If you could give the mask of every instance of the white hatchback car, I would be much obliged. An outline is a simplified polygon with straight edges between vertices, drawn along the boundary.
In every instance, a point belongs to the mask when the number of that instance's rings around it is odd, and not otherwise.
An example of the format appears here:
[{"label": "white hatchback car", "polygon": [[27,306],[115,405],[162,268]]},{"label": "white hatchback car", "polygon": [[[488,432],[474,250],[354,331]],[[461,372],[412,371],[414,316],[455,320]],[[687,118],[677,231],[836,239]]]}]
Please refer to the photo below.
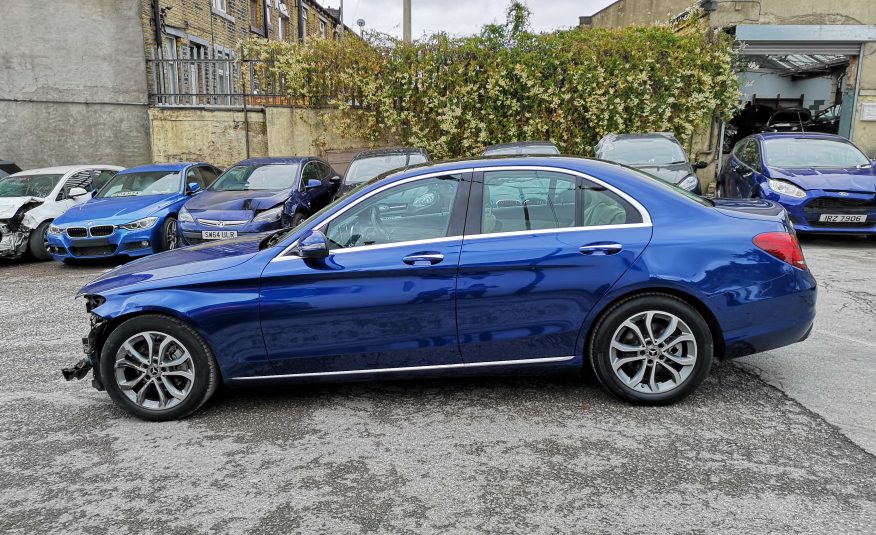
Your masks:
[{"label": "white hatchback car", "polygon": [[73,206],[85,202],[91,198],[94,191],[98,189],[123,168],[110,165],[77,165],[27,170],[0,178],[0,258],[19,258],[28,251],[38,260],[50,260],[51,256],[47,250],[46,234],[51,221]]}]

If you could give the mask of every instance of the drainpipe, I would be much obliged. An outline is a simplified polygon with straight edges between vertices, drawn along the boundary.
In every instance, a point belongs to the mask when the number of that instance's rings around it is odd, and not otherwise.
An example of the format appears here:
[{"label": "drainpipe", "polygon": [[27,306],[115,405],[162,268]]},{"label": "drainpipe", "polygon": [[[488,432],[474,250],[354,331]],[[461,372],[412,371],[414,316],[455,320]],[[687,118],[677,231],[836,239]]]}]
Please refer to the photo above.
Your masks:
[{"label": "drainpipe", "polygon": [[304,11],[303,0],[298,0],[298,37],[300,43],[304,43],[306,29],[304,27]]}]

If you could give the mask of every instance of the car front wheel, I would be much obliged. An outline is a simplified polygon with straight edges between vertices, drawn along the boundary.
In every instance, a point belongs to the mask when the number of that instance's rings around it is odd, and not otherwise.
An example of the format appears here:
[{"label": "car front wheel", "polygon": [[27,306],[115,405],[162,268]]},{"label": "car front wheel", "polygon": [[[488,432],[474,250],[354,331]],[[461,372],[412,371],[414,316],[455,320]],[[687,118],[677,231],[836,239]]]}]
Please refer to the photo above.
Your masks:
[{"label": "car front wheel", "polygon": [[30,233],[28,240],[28,247],[31,254],[35,259],[43,261],[51,260],[52,256],[48,251],[48,239],[47,235],[49,226],[51,225],[51,221],[45,221]]},{"label": "car front wheel", "polygon": [[162,228],[162,237],[161,250],[164,251],[176,249],[179,245],[178,228],[176,217],[167,217]]},{"label": "car front wheel", "polygon": [[119,325],[107,338],[101,353],[100,370],[104,385],[111,398],[130,413],[147,420],[171,420],[185,417],[196,410],[211,397],[219,382],[219,374],[212,352],[200,335],[185,323],[166,316],[156,315],[145,315],[132,318]]},{"label": "car front wheel", "polygon": [[679,298],[664,294],[655,293],[636,296],[614,305],[598,322],[590,343],[591,364],[601,384],[617,396],[636,403],[658,405],[676,402],[690,394],[708,376],[714,352],[713,338],[708,324],[694,308]]}]

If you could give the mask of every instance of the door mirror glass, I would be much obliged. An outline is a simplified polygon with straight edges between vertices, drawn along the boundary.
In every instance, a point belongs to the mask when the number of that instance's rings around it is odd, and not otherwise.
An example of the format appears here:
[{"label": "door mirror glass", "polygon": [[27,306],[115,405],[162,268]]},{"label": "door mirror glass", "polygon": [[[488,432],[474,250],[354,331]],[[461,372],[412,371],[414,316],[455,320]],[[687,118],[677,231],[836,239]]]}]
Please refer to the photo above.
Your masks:
[{"label": "door mirror glass", "polygon": [[340,183],[341,181],[341,177],[336,175],[330,178],[330,181],[333,183]]},{"label": "door mirror glass", "polygon": [[196,193],[201,190],[201,185],[195,182],[191,182],[187,184],[187,190],[189,194],[193,194]]},{"label": "door mirror glass", "polygon": [[322,182],[319,180],[315,179],[311,179],[306,182],[306,184],[305,191],[309,191],[318,188],[322,186]]},{"label": "door mirror glass", "polygon": [[69,194],[68,193],[69,198],[74,199],[88,194],[87,190],[81,187],[75,187],[70,189]]},{"label": "door mirror glass", "polygon": [[330,254],[326,237],[321,231],[315,230],[301,241],[297,248],[298,255],[303,258],[326,258]]}]

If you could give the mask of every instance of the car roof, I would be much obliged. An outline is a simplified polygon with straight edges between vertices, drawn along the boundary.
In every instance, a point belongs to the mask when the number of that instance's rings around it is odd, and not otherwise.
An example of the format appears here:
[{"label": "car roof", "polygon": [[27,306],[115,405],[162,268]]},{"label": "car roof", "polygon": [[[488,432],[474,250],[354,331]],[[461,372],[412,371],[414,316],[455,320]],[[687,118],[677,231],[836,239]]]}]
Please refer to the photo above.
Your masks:
[{"label": "car roof", "polygon": [[847,138],[835,134],[812,132],[814,133],[798,132],[763,132],[753,136],[761,139],[782,138],[821,139],[828,139],[840,141],[849,142]]},{"label": "car roof", "polygon": [[118,166],[103,164],[93,164],[89,165],[78,165],[58,166],[33,169],[29,169],[15,173],[15,175],[50,174],[65,174],[84,169],[98,168],[119,169],[123,169],[122,167]]},{"label": "car roof", "polygon": [[565,155],[500,155],[439,162],[428,164],[423,164],[389,172],[375,178],[372,183],[388,178],[390,182],[424,174],[439,173],[443,171],[457,171],[471,169],[511,166],[534,167],[542,166],[563,168],[597,176],[603,172],[614,172],[623,166],[613,162]]},{"label": "car roof", "polygon": [[314,160],[322,161],[321,159],[313,156],[289,156],[285,157],[259,157],[246,159],[236,163],[233,165],[255,165],[278,164],[282,164],[303,163],[307,161]]},{"label": "car roof", "polygon": [[210,165],[205,162],[172,162],[168,163],[153,163],[129,168],[122,171],[118,174],[126,174],[134,172],[168,171],[180,171],[185,169],[190,166],[197,165]]},{"label": "car roof", "polygon": [[610,135],[613,136],[614,140],[648,139],[667,139],[678,142],[673,133],[669,132],[645,132],[643,133],[619,134],[609,134],[602,139],[604,139]]},{"label": "car roof", "polygon": [[509,148],[522,147],[541,146],[543,145],[556,146],[553,142],[544,140],[528,140],[530,141],[525,141],[504,143],[491,145],[484,148],[484,152],[485,151],[496,149]]},{"label": "car roof", "polygon": [[359,152],[353,159],[353,160],[397,154],[422,154],[428,157],[428,154],[426,150],[422,148],[412,147],[385,147],[387,148],[370,149]]}]

